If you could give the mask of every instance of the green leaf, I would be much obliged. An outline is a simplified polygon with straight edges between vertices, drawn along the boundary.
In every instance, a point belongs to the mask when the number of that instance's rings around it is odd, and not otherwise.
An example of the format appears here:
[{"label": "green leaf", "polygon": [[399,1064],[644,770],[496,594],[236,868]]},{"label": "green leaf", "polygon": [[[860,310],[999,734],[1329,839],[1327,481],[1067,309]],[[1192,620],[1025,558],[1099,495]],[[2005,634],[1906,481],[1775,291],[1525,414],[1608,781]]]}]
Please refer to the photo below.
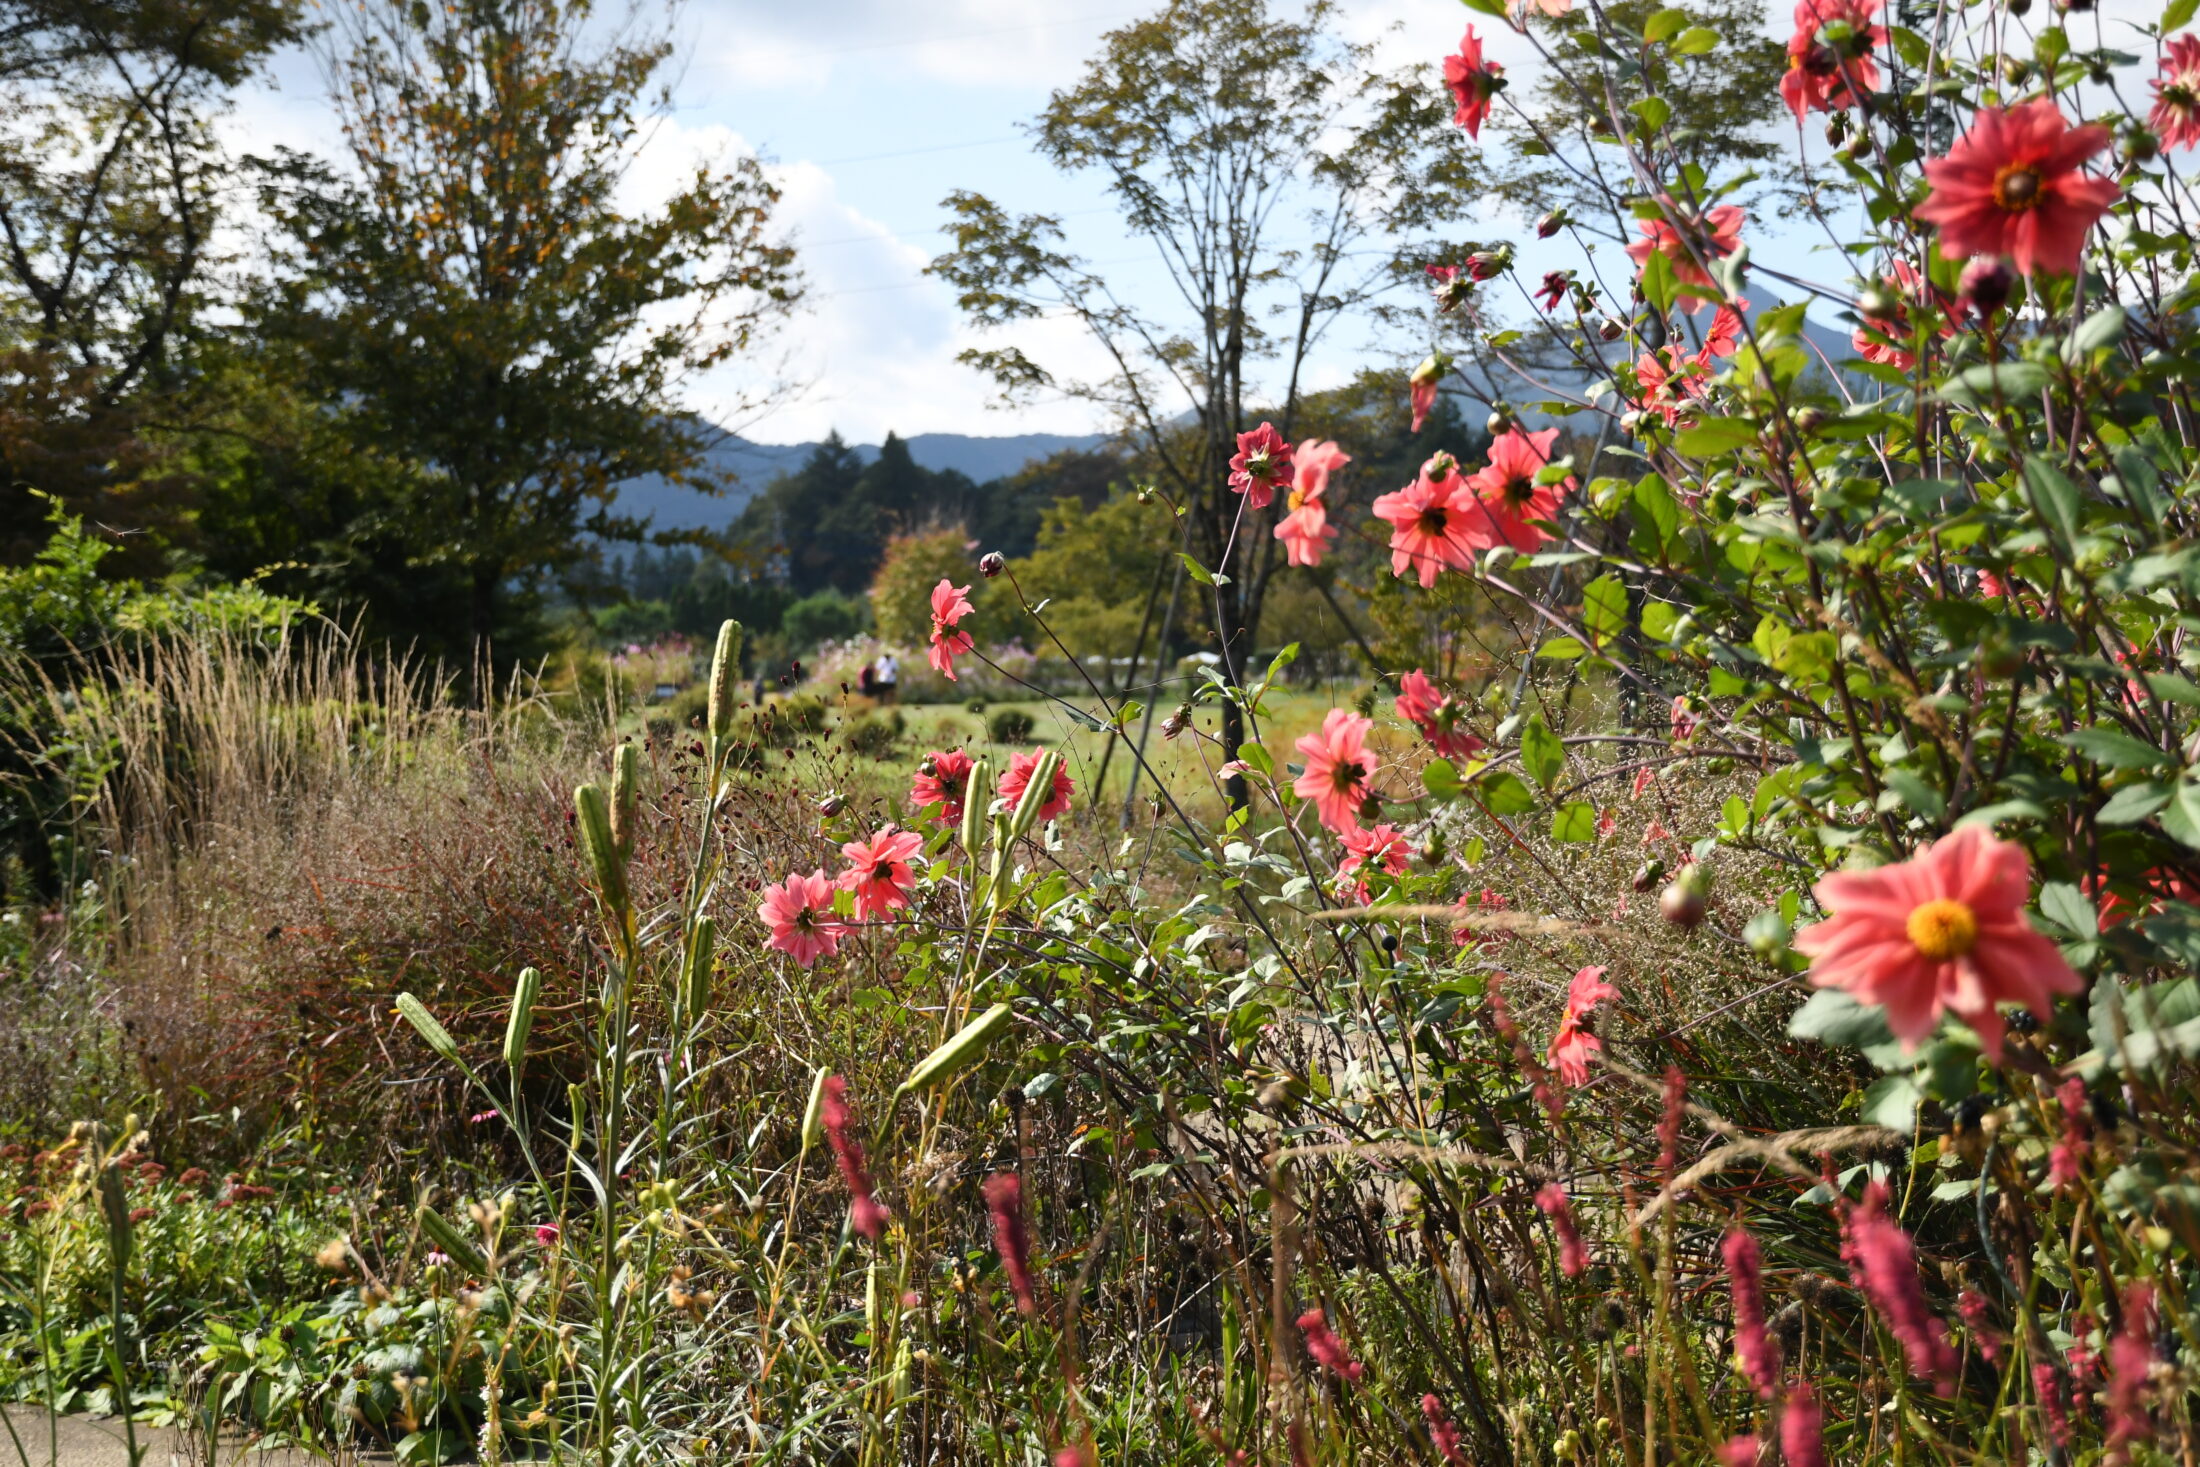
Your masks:
[{"label": "green leaf", "polygon": [[1188,553],[1178,552],[1178,557],[1192,578],[1200,584],[1211,586],[1217,584],[1216,577],[1195,558]]},{"label": "green leaf", "polygon": [[2103,805],[2094,818],[2099,824],[2107,826],[2126,826],[2140,823],[2157,813],[2170,802],[2172,791],[2168,785],[2157,781],[2148,781],[2118,788]]},{"label": "green leaf", "polygon": [[2051,379],[2045,368],[2033,362],[2015,361],[1996,364],[1981,364],[1966,369],[1942,389],[1942,395],[1949,400],[1969,407],[1996,401],[2019,400],[2035,396],[2047,386]]},{"label": "green leaf", "polygon": [[2059,469],[2044,459],[2036,456],[2026,456],[2023,465],[2023,477],[2037,501],[2048,526],[2066,547],[2074,544],[2081,528],[2082,498],[2079,488]]},{"label": "green leaf", "polygon": [[1678,537],[1680,521],[1680,508],[1663,479],[1656,475],[1647,475],[1635,485],[1631,498],[1635,512],[1631,546],[1646,559],[1664,561]]},{"label": "green leaf", "polygon": [[1634,111],[1642,121],[1645,134],[1654,134],[1663,128],[1671,116],[1671,106],[1661,97],[1653,95],[1640,98],[1629,105],[1629,110]]},{"label": "green leaf", "polygon": [[2200,0],[2170,0],[2163,14],[2160,27],[2162,33],[2165,37],[2189,24],[2200,7]]},{"label": "green leaf", "polygon": [[2059,881],[2044,883],[2039,893],[2039,906],[2042,915],[2071,936],[2082,939],[2098,935],[2098,912],[2074,884]]},{"label": "green leaf", "polygon": [[1456,799],[1464,788],[1457,769],[1448,759],[1431,759],[1422,771],[1422,779],[1425,787],[1431,795],[1440,799]]},{"label": "green leaf", "polygon": [[1644,27],[1643,36],[1645,43],[1655,45],[1677,35],[1687,26],[1689,18],[1686,11],[1676,7],[1660,9],[1650,16]]},{"label": "green leaf", "polygon": [[2122,339],[2126,328],[2126,315],[2121,307],[2111,304],[2096,312],[2075,327],[2063,352],[2065,361],[2078,362],[2095,350],[2114,345]]},{"label": "green leaf", "polygon": [[1746,419],[1730,418],[1707,418],[1677,432],[1675,443],[1680,452],[1696,459],[1716,457],[1756,441],[1760,432],[1756,425]]},{"label": "green leaf", "polygon": [[1788,1031],[1792,1037],[1814,1039],[1830,1047],[1867,1048],[1891,1042],[1893,1037],[1881,1008],[1862,1005],[1843,989],[1823,989],[1816,992],[1791,1018]]},{"label": "green leaf", "polygon": [[2066,736],[2061,740],[2097,763],[2118,769],[2153,768],[2169,763],[2171,757],[2154,746],[2118,730],[2107,728],[2088,728]]},{"label": "green leaf", "polygon": [[1652,600],[1645,603],[1640,617],[1643,634],[1654,641],[1669,641],[1680,620],[1680,613],[1669,603]]},{"label": "green leaf", "polygon": [[1590,802],[1577,800],[1569,802],[1556,811],[1553,818],[1551,837],[1555,842],[1578,843],[1593,841],[1596,835],[1596,810]]},{"label": "green leaf", "polygon": [[1616,637],[1626,628],[1627,598],[1625,587],[1615,574],[1607,574],[1591,582],[1584,589],[1583,622],[1592,637],[1600,646]]},{"label": "green leaf", "polygon": [[2171,798],[2161,816],[2163,829],[2174,838],[2191,847],[2200,848],[2200,783],[2188,776],[2177,784]]},{"label": "green leaf", "polygon": [[1708,53],[1719,45],[1720,38],[1717,32],[1705,27],[1691,27],[1680,34],[1671,45],[1672,54],[1683,56],[1690,56]]},{"label": "green leaf", "polygon": [[1565,771],[1566,758],[1563,743],[1545,724],[1539,713],[1531,716],[1521,735],[1520,745],[1522,766],[1544,789],[1549,790]]},{"label": "green leaf", "polygon": [[1887,789],[1899,797],[1905,807],[1929,820],[1938,820],[1945,811],[1945,799],[1939,791],[1933,788],[1914,772],[1900,768],[1890,768],[1883,773],[1883,781]]},{"label": "green leaf", "polygon": [[1477,783],[1481,802],[1491,814],[1502,817],[1523,813],[1535,807],[1536,797],[1526,784],[1508,771],[1499,770],[1486,773]]},{"label": "green leaf", "polygon": [[1916,1108],[1923,1095],[1912,1075],[1898,1073],[1881,1076],[1864,1092],[1862,1118],[1865,1122],[1908,1133],[1914,1126]]},{"label": "green leaf", "polygon": [[1273,759],[1263,745],[1248,741],[1240,745],[1238,751],[1239,760],[1264,776],[1272,776],[1274,771]]},{"label": "green leaf", "polygon": [[1644,298],[1662,314],[1671,310],[1678,283],[1670,262],[1661,252],[1652,252],[1647,258],[1642,271],[1639,283]]},{"label": "green leaf", "polygon": [[1536,657],[1551,660],[1573,660],[1586,656],[1589,650],[1578,639],[1570,637],[1555,637],[1539,645],[1536,651]]}]

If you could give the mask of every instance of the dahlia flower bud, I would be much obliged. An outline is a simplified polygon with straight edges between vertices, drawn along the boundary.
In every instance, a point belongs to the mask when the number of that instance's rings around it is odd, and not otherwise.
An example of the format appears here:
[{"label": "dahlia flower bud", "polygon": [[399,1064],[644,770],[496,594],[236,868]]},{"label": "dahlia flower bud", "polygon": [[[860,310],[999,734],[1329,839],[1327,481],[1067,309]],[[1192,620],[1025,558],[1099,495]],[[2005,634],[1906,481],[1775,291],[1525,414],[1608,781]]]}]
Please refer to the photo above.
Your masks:
[{"label": "dahlia flower bud", "polygon": [[1626,326],[1616,318],[1606,317],[1601,322],[1598,328],[1598,334],[1604,342],[1615,342],[1626,334]]},{"label": "dahlia flower bud", "polygon": [[632,743],[623,743],[613,752],[612,795],[609,812],[609,830],[612,842],[622,862],[630,857],[633,849],[635,816],[638,787],[638,752]]},{"label": "dahlia flower bud", "polygon": [[1882,282],[1875,280],[1865,287],[1858,297],[1858,310],[1863,317],[1870,321],[1881,322],[1892,320],[1898,316],[1902,304],[1899,296]]},{"label": "dahlia flower bud", "polygon": [[2015,278],[2009,267],[1998,258],[1982,256],[1974,259],[1966,266],[1959,280],[1959,303],[1982,317],[1989,316],[2004,308],[2015,287]]},{"label": "dahlia flower bud", "polygon": [[1536,225],[1536,234],[1539,239],[1550,239],[1570,222],[1563,208],[1548,212],[1539,218]]},{"label": "dahlia flower bud", "polygon": [[1514,253],[1508,245],[1497,249],[1476,251],[1468,257],[1469,272],[1476,281],[1486,281],[1501,273],[1510,266]]},{"label": "dahlia flower bud", "polygon": [[846,804],[845,797],[836,792],[827,795],[816,802],[817,813],[823,818],[828,819],[835,818],[844,811]]},{"label": "dahlia flower bud", "polygon": [[1006,563],[1003,554],[997,551],[987,553],[980,558],[979,567],[980,574],[989,579],[996,578],[1004,572]]},{"label": "dahlia flower bud", "polygon": [[1661,894],[1659,904],[1661,913],[1667,921],[1684,929],[1692,929],[1701,922],[1706,914],[1710,879],[1700,862],[1690,861],[1684,865],[1676,878]]}]

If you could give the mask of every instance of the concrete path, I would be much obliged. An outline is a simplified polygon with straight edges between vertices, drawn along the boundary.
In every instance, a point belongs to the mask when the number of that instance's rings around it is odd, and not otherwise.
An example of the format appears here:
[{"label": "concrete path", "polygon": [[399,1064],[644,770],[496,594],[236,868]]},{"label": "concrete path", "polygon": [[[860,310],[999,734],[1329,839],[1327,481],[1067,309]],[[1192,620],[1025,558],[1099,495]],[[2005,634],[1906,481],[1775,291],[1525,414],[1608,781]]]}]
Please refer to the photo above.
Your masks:
[{"label": "concrete path", "polygon": [[[69,1415],[56,1418],[36,1407],[9,1406],[4,1409],[9,1432],[0,1432],[0,1467],[130,1467],[122,1421]],[[137,1433],[143,1467],[208,1467],[205,1440],[176,1428],[138,1426]],[[321,1460],[293,1447],[259,1452],[242,1438],[220,1440],[213,1454],[214,1467],[310,1467]]]}]

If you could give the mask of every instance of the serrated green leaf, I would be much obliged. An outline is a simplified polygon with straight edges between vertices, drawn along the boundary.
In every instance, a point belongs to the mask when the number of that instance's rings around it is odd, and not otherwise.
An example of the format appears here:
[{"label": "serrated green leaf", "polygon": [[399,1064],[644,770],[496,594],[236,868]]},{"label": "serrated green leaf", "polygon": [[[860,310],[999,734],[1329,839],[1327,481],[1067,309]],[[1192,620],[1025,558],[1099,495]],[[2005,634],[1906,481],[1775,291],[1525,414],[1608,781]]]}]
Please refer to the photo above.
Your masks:
[{"label": "serrated green leaf", "polygon": [[1554,813],[1550,837],[1556,842],[1571,843],[1589,842],[1595,840],[1596,810],[1588,801],[1570,801]]},{"label": "serrated green leaf", "polygon": [[1670,48],[1673,54],[1680,56],[1692,56],[1708,53],[1718,46],[1720,38],[1717,32],[1705,27],[1691,27],[1680,34],[1673,42]]},{"label": "serrated green leaf", "polygon": [[1508,771],[1498,770],[1486,773],[1477,781],[1476,788],[1482,804],[1492,815],[1507,816],[1523,813],[1535,807],[1536,797],[1524,782]]},{"label": "serrated green leaf", "polygon": [[2170,756],[2154,746],[2121,731],[2109,728],[2088,728],[2065,736],[2062,741],[2097,763],[2120,769],[2151,768],[2170,763]]},{"label": "serrated green leaf", "polygon": [[1823,989],[1816,992],[1790,1019],[1788,1030],[1791,1037],[1813,1039],[1831,1047],[1866,1048],[1891,1042],[1893,1036],[1881,1008],[1861,1004],[1843,989]]},{"label": "serrated green leaf", "polygon": [[1681,32],[1687,26],[1689,17],[1686,11],[1676,7],[1660,9],[1650,16],[1644,27],[1643,38],[1646,43],[1654,45],[1664,41]]},{"label": "serrated green leaf", "polygon": [[1457,768],[1448,760],[1439,758],[1430,760],[1423,768],[1422,777],[1424,786],[1432,796],[1442,799],[1457,798],[1463,787]]},{"label": "serrated green leaf", "polygon": [[2108,826],[2125,826],[2141,823],[2167,806],[2172,794],[2171,787],[2162,782],[2148,781],[2122,787],[2114,792],[2095,816],[2097,823]]},{"label": "serrated green leaf", "polygon": [[1589,583],[1584,589],[1583,624],[1600,647],[1624,631],[1627,621],[1627,592],[1617,575],[1607,574]]},{"label": "serrated green leaf", "polygon": [[1745,419],[1723,418],[1701,419],[1676,433],[1675,443],[1680,452],[1694,458],[1703,459],[1725,454],[1755,441],[1760,433],[1756,425]]},{"label": "serrated green leaf", "polygon": [[2042,884],[2039,896],[2039,906],[2041,915],[2074,938],[2090,938],[2098,933],[2098,912],[2074,884],[2056,881]]}]

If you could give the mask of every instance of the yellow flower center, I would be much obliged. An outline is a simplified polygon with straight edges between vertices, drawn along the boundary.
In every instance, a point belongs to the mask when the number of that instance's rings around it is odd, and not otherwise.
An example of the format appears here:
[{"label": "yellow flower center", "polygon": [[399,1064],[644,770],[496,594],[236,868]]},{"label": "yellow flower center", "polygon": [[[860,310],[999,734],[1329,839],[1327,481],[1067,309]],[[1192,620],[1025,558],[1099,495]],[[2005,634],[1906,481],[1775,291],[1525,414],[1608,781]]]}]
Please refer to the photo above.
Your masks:
[{"label": "yellow flower center", "polygon": [[1968,905],[1951,899],[1936,899],[1920,905],[1908,916],[1906,928],[1908,938],[1922,955],[1933,961],[1947,961],[1968,954],[1975,945],[1978,935],[1977,917]]},{"label": "yellow flower center", "polygon": [[1997,204],[2004,209],[2013,212],[2023,212],[2033,207],[2039,200],[2042,180],[2037,172],[2026,167],[2012,166],[2003,169],[1998,173],[1993,186],[1993,195]]},{"label": "yellow flower center", "polygon": [[1287,508],[1294,512],[1303,507],[1307,496],[1305,490],[1295,488],[1289,494],[1287,500]]}]

